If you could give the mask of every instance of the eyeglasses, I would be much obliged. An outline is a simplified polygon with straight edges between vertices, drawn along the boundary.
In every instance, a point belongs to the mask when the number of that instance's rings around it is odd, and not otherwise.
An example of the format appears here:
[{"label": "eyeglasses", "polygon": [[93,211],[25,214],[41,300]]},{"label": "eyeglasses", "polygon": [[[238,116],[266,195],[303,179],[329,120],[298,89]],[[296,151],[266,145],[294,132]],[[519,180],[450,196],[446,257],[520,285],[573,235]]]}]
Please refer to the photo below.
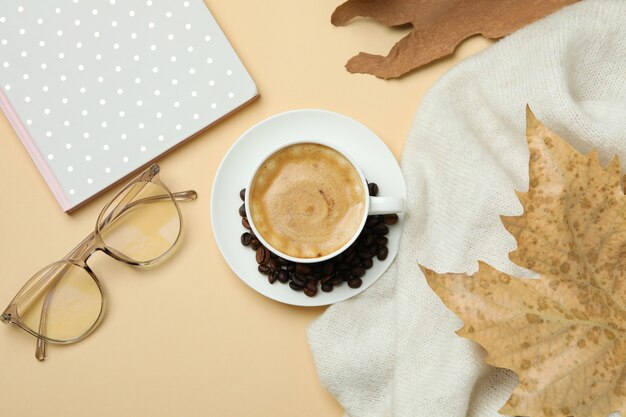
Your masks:
[{"label": "eyeglasses", "polygon": [[109,202],[99,214],[94,231],[66,256],[61,260],[44,267],[25,284],[2,314],[0,320],[6,324],[14,324],[37,338],[36,358],[41,361],[46,357],[46,342],[68,344],[82,340],[95,330],[103,318],[105,303],[101,284],[86,262],[97,251],[102,251],[117,260],[136,266],[151,265],[163,259],[176,245],[182,232],[182,217],[177,201],[194,201],[198,195],[192,190],[172,194],[159,178],[159,165],[153,164],[131,182]]}]

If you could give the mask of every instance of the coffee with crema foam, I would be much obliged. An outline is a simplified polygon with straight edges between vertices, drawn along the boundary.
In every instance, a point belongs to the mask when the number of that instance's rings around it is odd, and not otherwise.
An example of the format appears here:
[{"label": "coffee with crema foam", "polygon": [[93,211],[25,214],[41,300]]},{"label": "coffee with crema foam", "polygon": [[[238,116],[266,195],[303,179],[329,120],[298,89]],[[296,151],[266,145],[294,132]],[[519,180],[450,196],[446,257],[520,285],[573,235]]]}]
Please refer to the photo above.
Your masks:
[{"label": "coffee with crema foam", "polygon": [[349,161],[337,151],[322,145],[309,143],[291,145],[279,151],[269,157],[258,170],[252,183],[249,197],[250,215],[258,232],[271,246],[285,254],[299,258],[315,258],[327,255],[341,248],[357,233],[364,216],[366,193],[360,175]]}]

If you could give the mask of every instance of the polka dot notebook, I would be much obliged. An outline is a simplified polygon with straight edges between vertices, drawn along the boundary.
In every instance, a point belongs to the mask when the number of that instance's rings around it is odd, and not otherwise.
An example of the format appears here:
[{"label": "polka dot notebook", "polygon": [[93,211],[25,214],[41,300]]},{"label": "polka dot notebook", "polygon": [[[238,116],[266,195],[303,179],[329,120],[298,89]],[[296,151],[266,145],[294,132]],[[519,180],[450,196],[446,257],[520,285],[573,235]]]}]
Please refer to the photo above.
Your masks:
[{"label": "polka dot notebook", "polygon": [[175,0],[2,0],[0,11],[0,105],[47,182],[64,211],[68,211],[142,167],[196,133],[249,102],[258,95],[255,84],[202,0],[179,1]]}]

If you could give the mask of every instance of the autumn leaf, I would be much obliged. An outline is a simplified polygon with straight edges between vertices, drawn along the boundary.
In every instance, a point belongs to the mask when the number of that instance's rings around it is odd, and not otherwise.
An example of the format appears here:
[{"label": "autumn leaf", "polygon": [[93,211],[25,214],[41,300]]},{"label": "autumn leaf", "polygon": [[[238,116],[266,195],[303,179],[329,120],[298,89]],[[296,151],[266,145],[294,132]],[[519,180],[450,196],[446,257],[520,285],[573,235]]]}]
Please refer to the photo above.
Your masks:
[{"label": "autumn leaf", "polygon": [[587,155],[580,154],[561,138],[539,123],[531,112],[527,109],[527,139],[530,152],[530,183],[528,193],[517,193],[525,212],[519,217],[501,217],[505,227],[516,238],[518,247],[509,255],[512,262],[538,273],[539,279],[516,279],[480,262],[478,271],[471,278],[464,274],[438,274],[421,266],[431,288],[464,323],[458,334],[482,345],[487,351],[486,363],[511,370],[518,375],[520,382],[500,412],[506,415],[541,417],[558,416],[603,417],[614,411],[626,412],[626,198],[620,184],[620,165],[617,156],[605,169],[600,165],[595,150]]},{"label": "autumn leaf", "polygon": [[451,54],[463,40],[473,35],[480,34],[489,39],[496,39],[508,34],[566,5],[573,3],[578,0],[383,0],[348,0],[337,8],[332,15],[330,22],[336,26],[345,26],[356,16],[369,17],[389,27],[411,24],[413,28],[409,34],[394,45],[386,57],[361,52],[347,63],[346,68],[353,73],[368,73],[384,79],[399,77],[412,70],[444,56]]}]

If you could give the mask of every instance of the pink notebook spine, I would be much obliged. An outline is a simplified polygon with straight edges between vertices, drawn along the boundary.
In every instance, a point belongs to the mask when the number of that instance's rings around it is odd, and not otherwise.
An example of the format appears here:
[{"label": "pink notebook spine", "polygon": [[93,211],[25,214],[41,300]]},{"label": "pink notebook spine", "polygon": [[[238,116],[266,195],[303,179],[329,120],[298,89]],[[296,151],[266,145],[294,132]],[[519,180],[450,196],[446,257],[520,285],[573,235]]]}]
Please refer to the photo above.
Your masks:
[{"label": "pink notebook spine", "polygon": [[64,212],[66,212],[73,207],[49,166],[46,160],[41,154],[38,147],[32,139],[26,128],[12,106],[4,93],[0,90],[0,107],[16,132],[19,138],[34,162]]}]

